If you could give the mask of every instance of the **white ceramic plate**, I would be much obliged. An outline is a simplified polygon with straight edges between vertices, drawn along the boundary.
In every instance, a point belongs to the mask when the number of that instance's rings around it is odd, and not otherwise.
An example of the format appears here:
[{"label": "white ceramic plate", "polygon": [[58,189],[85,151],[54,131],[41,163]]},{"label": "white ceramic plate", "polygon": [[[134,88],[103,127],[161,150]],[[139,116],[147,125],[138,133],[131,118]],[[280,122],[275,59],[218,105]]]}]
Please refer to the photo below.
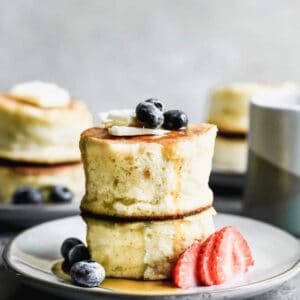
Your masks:
[{"label": "white ceramic plate", "polygon": [[230,299],[237,298],[239,299],[256,295],[272,289],[293,277],[300,271],[300,249],[299,242],[286,232],[261,222],[246,218],[231,215],[219,214],[215,219],[217,228],[228,225],[232,225],[239,229],[248,241],[253,253],[256,264],[246,275],[229,284],[209,287],[199,287],[181,291],[176,294],[167,294],[150,296],[144,293],[135,295],[102,288],[94,288],[90,289],[78,287],[57,277],[52,273],[51,269],[55,261],[61,258],[59,251],[61,244],[65,238],[72,236],[84,239],[85,233],[85,225],[79,216],[49,222],[39,225],[20,234],[8,245],[3,255],[6,266],[18,275],[21,280],[30,285],[50,292],[57,295],[73,299],[131,299],[138,297],[156,299]]},{"label": "white ceramic plate", "polygon": [[4,204],[0,204],[0,222],[21,228],[26,228],[43,222],[60,218],[65,217],[72,216],[80,214],[79,206],[81,201],[77,200],[69,204],[57,204],[35,205],[24,205]]}]

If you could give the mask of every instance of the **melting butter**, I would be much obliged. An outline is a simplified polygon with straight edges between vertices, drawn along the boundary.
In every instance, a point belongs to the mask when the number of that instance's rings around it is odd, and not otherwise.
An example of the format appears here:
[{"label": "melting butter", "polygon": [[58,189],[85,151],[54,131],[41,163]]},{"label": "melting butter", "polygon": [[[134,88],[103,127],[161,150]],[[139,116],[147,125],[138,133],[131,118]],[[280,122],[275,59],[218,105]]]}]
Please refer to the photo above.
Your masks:
[{"label": "melting butter", "polygon": [[119,110],[111,110],[107,112],[103,112],[98,114],[101,124],[105,124],[121,126],[127,126],[136,124],[135,111],[131,109],[121,109]]},{"label": "melting butter", "polygon": [[137,127],[121,126],[113,126],[109,128],[108,129],[109,134],[113,135],[114,136],[138,136],[153,135],[157,135],[159,136],[164,135],[170,132],[171,131],[160,129],[153,129]]}]

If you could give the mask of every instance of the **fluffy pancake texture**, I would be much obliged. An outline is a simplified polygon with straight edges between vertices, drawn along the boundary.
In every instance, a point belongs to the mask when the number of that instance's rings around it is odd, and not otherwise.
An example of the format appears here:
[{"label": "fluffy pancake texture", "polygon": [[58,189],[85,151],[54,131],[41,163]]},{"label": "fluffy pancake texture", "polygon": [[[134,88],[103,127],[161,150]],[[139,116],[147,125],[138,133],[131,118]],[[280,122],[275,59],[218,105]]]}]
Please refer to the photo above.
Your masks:
[{"label": "fluffy pancake texture", "polygon": [[80,161],[80,152],[78,148],[79,137],[81,132],[92,125],[92,119],[90,114],[84,103],[77,101],[71,101],[68,106],[56,108],[44,108],[36,106],[17,100],[5,95],[0,95],[0,157],[9,160],[37,163],[49,163],[47,164],[75,161]]},{"label": "fluffy pancake texture", "polygon": [[55,185],[63,185],[71,189],[75,194],[82,195],[84,191],[84,175],[83,168],[81,163],[74,163],[59,165],[38,165],[16,164],[0,161],[0,203],[10,203],[12,195],[18,187],[29,186],[39,188],[44,188]]},{"label": "fluffy pancake texture", "polygon": [[211,168],[215,137],[217,131],[216,126],[208,124],[191,125],[186,129],[178,131],[172,131],[168,134],[161,136],[115,137],[108,135],[107,129],[99,127],[88,129],[81,136],[80,146],[86,179],[86,192],[81,205],[82,210],[100,215],[133,218],[155,218],[180,216],[211,205],[213,200],[213,195],[208,185],[208,181]]},{"label": "fluffy pancake texture", "polygon": [[247,140],[246,136],[244,137],[230,137],[218,135],[215,142],[215,147],[213,161],[213,167],[214,171],[228,171],[233,172],[242,173],[246,171],[247,163]]},{"label": "fluffy pancake texture", "polygon": [[221,132],[247,133],[249,126],[249,106],[250,98],[255,94],[266,90],[283,89],[297,90],[297,85],[291,82],[286,82],[279,84],[269,84],[271,85],[254,83],[236,83],[218,88],[213,91],[211,97],[210,108],[209,106],[208,122],[216,124]]},{"label": "fluffy pancake texture", "polygon": [[171,270],[179,255],[196,240],[203,241],[214,231],[213,216],[215,212],[213,208],[209,208],[199,214],[175,220],[136,222],[125,222],[109,221],[88,217],[84,217],[87,227],[87,243],[93,259],[103,265],[108,277],[125,278],[149,280],[158,280],[170,278]]}]

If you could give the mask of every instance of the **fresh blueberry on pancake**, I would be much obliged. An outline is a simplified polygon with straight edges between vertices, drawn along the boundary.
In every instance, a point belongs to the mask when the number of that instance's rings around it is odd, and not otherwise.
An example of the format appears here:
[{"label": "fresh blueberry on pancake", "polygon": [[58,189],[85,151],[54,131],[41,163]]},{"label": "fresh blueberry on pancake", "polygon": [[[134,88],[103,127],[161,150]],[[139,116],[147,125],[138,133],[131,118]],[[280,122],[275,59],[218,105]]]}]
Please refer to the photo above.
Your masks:
[{"label": "fresh blueberry on pancake", "polygon": [[40,204],[44,202],[44,198],[42,193],[40,190],[30,187],[19,187],[14,193],[12,197],[12,199],[14,204]]},{"label": "fresh blueberry on pancake", "polygon": [[147,127],[152,128],[159,128],[163,123],[164,118],[163,117],[163,113],[161,109],[157,107],[157,104],[145,101],[138,104],[136,108],[136,119]]},{"label": "fresh blueberry on pancake", "polygon": [[72,238],[67,238],[63,243],[60,250],[62,255],[64,259],[67,259],[68,257],[69,251],[74,247],[78,245],[84,245],[82,241],[77,238],[71,237]]},{"label": "fresh blueberry on pancake", "polygon": [[176,130],[187,127],[188,123],[188,119],[187,115],[183,112],[179,110],[170,110],[164,113],[164,120],[163,127],[168,130]]},{"label": "fresh blueberry on pancake", "polygon": [[67,187],[59,185],[57,185],[52,188],[50,192],[50,198],[53,202],[58,203],[67,203],[71,202],[74,197],[74,195],[72,191]]},{"label": "fresh blueberry on pancake", "polygon": [[90,259],[90,254],[88,249],[85,245],[81,244],[75,246],[69,251],[68,256],[68,261],[70,265],[71,266],[72,266],[77,262]]},{"label": "fresh blueberry on pancake", "polygon": [[154,104],[159,110],[164,111],[164,105],[159,100],[152,98],[145,100],[145,102]]},{"label": "fresh blueberry on pancake", "polygon": [[81,261],[76,263],[71,267],[70,275],[75,284],[85,287],[97,287],[105,278],[105,271],[103,267],[99,264],[95,262]]}]

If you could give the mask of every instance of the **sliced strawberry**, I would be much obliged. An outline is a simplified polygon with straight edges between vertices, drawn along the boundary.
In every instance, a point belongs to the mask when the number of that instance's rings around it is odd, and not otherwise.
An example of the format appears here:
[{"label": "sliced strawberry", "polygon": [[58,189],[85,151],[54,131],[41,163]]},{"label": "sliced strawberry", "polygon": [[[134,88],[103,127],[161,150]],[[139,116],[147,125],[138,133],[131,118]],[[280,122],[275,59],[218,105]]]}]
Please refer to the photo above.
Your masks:
[{"label": "sliced strawberry", "polygon": [[173,272],[173,282],[176,287],[183,288],[189,288],[197,285],[197,264],[198,256],[201,245],[199,242],[195,242],[182,253],[178,259],[174,267]]},{"label": "sliced strawberry", "polygon": [[[216,237],[217,236],[213,234],[201,245],[199,254],[198,259],[197,274],[198,282],[202,283],[206,285],[214,285],[213,280],[210,273],[210,254],[214,245]],[[200,264],[201,268],[198,267]]]},{"label": "sliced strawberry", "polygon": [[202,245],[198,259],[197,277],[199,282],[204,285],[208,285],[221,284],[230,280],[237,275],[238,275],[247,271],[249,266],[254,264],[250,249],[247,243],[240,233],[234,228],[230,226],[223,228],[211,235],[207,241]]},{"label": "sliced strawberry", "polygon": [[232,279],[233,277],[241,272],[243,267],[242,266],[243,261],[242,257],[238,257],[237,255],[234,255],[235,251],[235,242],[234,237],[229,227],[226,227],[217,232],[217,237],[211,257],[210,264],[211,262],[211,275],[213,279],[214,284],[221,284]]},{"label": "sliced strawberry", "polygon": [[240,232],[235,229],[236,228],[231,227],[232,230],[235,236],[235,255],[238,256],[239,256],[244,258],[245,267],[245,271],[244,272],[248,271],[248,269],[249,267],[254,265],[254,261],[252,256],[250,248],[247,242],[243,237]]}]

